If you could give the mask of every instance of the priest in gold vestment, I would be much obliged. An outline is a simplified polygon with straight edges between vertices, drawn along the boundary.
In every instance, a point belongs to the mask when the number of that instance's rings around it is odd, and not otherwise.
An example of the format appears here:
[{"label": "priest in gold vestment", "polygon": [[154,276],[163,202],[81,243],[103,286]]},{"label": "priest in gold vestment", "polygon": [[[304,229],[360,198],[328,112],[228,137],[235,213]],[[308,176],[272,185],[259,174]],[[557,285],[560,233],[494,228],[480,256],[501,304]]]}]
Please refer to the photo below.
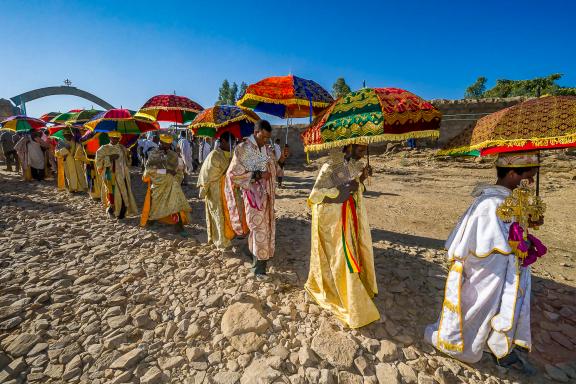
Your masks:
[{"label": "priest in gold vestment", "polygon": [[197,183],[199,190],[199,197],[205,201],[206,221],[208,240],[208,244],[212,243],[220,250],[225,250],[230,247],[230,241],[235,235],[230,223],[228,208],[225,194],[226,172],[230,163],[231,157],[231,141],[235,140],[234,136],[227,132],[221,135],[219,140],[220,146],[214,149],[203,162],[199,175]]},{"label": "priest in gold vestment", "polygon": [[[80,143],[76,141],[71,131],[67,130],[63,135],[65,140],[59,142],[55,152],[55,155],[58,160],[58,185],[60,189],[67,188],[69,192],[82,192],[87,190],[87,185],[84,170],[84,166],[82,161],[76,159],[75,157],[78,147],[82,147]],[[65,184],[63,183],[65,179]]]},{"label": "priest in gold vestment", "polygon": [[108,133],[110,139],[110,143],[102,146],[96,152],[95,160],[96,170],[102,181],[101,188],[104,189],[103,193],[106,197],[103,202],[110,217],[115,217],[122,219],[127,215],[132,216],[137,215],[138,211],[131,187],[128,150],[120,143],[121,133],[114,131]]},{"label": "priest in gold vestment", "polygon": [[181,186],[184,177],[185,167],[185,163],[176,152],[170,148],[174,138],[167,134],[160,134],[160,147],[149,152],[145,167],[145,171],[143,177],[143,181],[148,183],[148,189],[142,212],[141,221],[141,226],[145,226],[149,220],[158,221],[167,224],[171,224],[175,225],[175,229],[183,236],[188,236],[184,229],[184,225],[189,223],[188,213],[192,211]]},{"label": "priest in gold vestment", "polygon": [[364,181],[371,173],[371,166],[365,166],[359,161],[366,152],[366,146],[358,145],[345,146],[344,152],[332,151],[329,162],[323,165],[308,200],[312,211],[311,255],[309,276],[304,288],[321,307],[330,311],[339,319],[351,328],[359,328],[380,319],[378,310],[372,299],[377,293],[377,289],[371,236],[365,203],[363,199]]}]

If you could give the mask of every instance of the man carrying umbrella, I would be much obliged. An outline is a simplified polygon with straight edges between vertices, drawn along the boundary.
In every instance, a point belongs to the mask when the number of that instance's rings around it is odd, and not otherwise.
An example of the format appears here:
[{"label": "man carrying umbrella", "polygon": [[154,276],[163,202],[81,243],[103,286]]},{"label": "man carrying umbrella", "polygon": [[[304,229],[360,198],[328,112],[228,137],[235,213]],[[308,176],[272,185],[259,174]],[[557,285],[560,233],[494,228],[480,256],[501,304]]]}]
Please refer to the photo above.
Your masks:
[{"label": "man carrying umbrella", "polygon": [[5,158],[6,164],[6,169],[8,172],[12,172],[12,165],[14,164],[16,167],[16,172],[18,172],[20,167],[18,158],[16,150],[14,148],[15,143],[14,139],[16,135],[15,133],[8,130],[2,130],[0,133],[0,149],[2,149],[3,154]]},{"label": "man carrying umbrella", "polygon": [[183,236],[187,236],[183,226],[189,223],[188,213],[192,211],[190,206],[182,189],[181,184],[184,177],[185,164],[179,155],[172,149],[173,137],[168,134],[160,134],[160,147],[149,152],[143,177],[143,181],[148,183],[148,189],[142,212],[141,225],[145,226],[149,220],[157,220],[163,223],[175,225],[176,230]]},{"label": "man carrying umbrella", "polygon": [[110,143],[102,146],[96,151],[95,160],[97,174],[102,178],[101,188],[104,188],[104,194],[106,198],[103,202],[107,208],[107,212],[110,217],[115,217],[122,220],[126,215],[137,215],[137,206],[131,188],[130,172],[128,151],[120,142],[122,134],[116,131],[111,131],[107,133],[110,139]]},{"label": "man carrying umbrella", "polygon": [[351,328],[358,328],[378,320],[380,316],[377,308],[372,300],[377,291],[371,235],[366,208],[363,200],[364,182],[372,171],[369,165],[364,166],[360,161],[367,152],[367,146],[355,144],[331,151],[330,160],[322,166],[308,201],[312,211],[312,232],[310,270],[305,287],[307,291],[318,304],[329,311]]},{"label": "man carrying umbrella", "polygon": [[[524,180],[532,183],[539,166],[539,157],[537,152],[500,153],[496,163],[498,178],[496,184],[477,187],[473,194],[476,198],[447,240],[448,257],[452,264],[447,279],[444,300],[438,321],[425,329],[425,340],[441,351],[467,363],[474,363],[480,360],[485,350],[490,350],[499,365],[517,369],[527,374],[534,374],[534,368],[516,352],[515,346],[531,349],[530,314],[530,296],[531,286],[529,265],[546,253],[546,249],[539,240],[527,233],[528,229],[542,224],[543,220],[539,213],[525,216],[526,225],[521,225],[524,216],[515,209],[523,208],[520,203],[515,206],[514,200],[528,189],[524,186],[515,192]],[[504,208],[515,213],[505,223]],[[540,217],[535,223],[532,218]]]},{"label": "man carrying umbrella", "polygon": [[[260,120],[255,123],[254,134],[236,147],[227,175],[227,184],[241,188],[243,201],[245,209],[245,219],[249,231],[248,244],[253,261],[252,271],[255,277],[261,281],[267,279],[266,272],[267,261],[273,257],[275,249],[275,217],[274,206],[275,198],[276,162],[273,148],[269,145],[272,129],[270,123],[265,120]],[[227,201],[229,209],[231,224],[237,235],[245,235],[241,217],[238,212],[235,197],[232,193],[227,192]],[[227,188],[228,192],[234,188]]]},{"label": "man carrying umbrella", "polygon": [[231,142],[236,140],[230,132],[224,132],[220,137],[219,141],[220,145],[211,152],[204,162],[200,170],[197,185],[199,189],[199,197],[205,201],[206,213],[206,222],[208,237],[208,244],[212,243],[220,250],[225,250],[230,247],[230,240],[234,237],[234,233],[231,227],[226,197],[224,193],[226,174],[231,158]]}]

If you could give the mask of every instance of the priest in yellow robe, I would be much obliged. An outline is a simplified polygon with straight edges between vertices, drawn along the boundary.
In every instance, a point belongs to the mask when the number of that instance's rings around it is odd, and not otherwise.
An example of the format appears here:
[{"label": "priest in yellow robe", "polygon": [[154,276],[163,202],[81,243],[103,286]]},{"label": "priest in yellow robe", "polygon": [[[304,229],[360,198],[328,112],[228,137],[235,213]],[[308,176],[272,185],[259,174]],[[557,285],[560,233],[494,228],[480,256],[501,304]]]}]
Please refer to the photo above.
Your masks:
[{"label": "priest in yellow robe", "polygon": [[149,220],[175,225],[175,229],[183,236],[187,236],[183,226],[189,223],[188,213],[192,211],[181,186],[184,176],[185,164],[181,157],[172,149],[173,137],[167,134],[160,134],[160,146],[150,151],[146,163],[143,181],[149,184],[142,212],[141,221],[141,226],[145,226]]},{"label": "priest in yellow robe", "polygon": [[[84,166],[88,192],[91,198],[95,200],[105,199],[102,192],[103,190],[101,186],[102,182],[101,178],[96,171],[95,160],[95,156],[89,156],[87,153],[84,145],[79,145],[76,150],[75,159],[82,162]],[[92,138],[93,136],[92,134],[87,137],[85,136],[81,139],[86,141]]]},{"label": "priest in yellow robe", "polygon": [[95,160],[96,170],[102,182],[103,192],[106,198],[102,201],[107,208],[107,212],[110,217],[115,217],[122,220],[126,215],[133,216],[138,215],[138,210],[132,190],[131,185],[128,150],[124,146],[120,144],[121,133],[113,131],[108,133],[111,142],[102,146],[97,150]]},{"label": "priest in yellow robe", "polygon": [[227,132],[221,135],[219,140],[220,146],[214,149],[208,156],[203,163],[198,177],[197,186],[199,189],[199,197],[205,201],[206,221],[208,240],[208,244],[214,244],[220,250],[225,250],[230,247],[231,241],[235,234],[231,226],[225,192],[226,176],[226,172],[230,163],[231,155],[231,141],[235,140],[234,136]]},{"label": "priest in yellow robe", "polygon": [[376,280],[371,236],[366,208],[363,198],[364,187],[363,182],[371,174],[371,167],[363,165],[359,160],[366,154],[366,146],[358,145],[346,146],[344,151],[332,151],[329,161],[322,166],[308,201],[312,211],[311,248],[310,269],[305,288],[311,297],[323,308],[330,311],[340,320],[351,328],[359,328],[380,319],[379,312],[372,299],[378,292]]},{"label": "priest in yellow robe", "polygon": [[78,147],[82,145],[76,141],[71,131],[68,128],[63,135],[64,139],[58,143],[55,153],[55,155],[58,160],[58,172],[59,188],[63,189],[62,181],[65,180],[65,186],[68,190],[68,191],[73,193],[87,191],[87,186],[83,162],[75,158]]}]

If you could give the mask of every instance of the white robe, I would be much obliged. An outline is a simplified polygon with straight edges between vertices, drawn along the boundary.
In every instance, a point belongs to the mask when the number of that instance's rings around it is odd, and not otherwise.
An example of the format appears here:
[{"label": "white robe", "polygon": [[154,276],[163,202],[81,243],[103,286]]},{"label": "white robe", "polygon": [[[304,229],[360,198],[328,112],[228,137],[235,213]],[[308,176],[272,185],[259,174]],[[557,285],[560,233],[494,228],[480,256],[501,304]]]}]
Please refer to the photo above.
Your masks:
[{"label": "white robe", "polygon": [[510,224],[504,223],[496,214],[497,208],[512,191],[504,187],[492,185],[478,188],[473,194],[476,198],[447,240],[448,257],[452,264],[447,278],[444,301],[438,321],[425,329],[425,340],[443,352],[467,363],[475,363],[481,359],[483,351],[489,351],[498,358],[508,355],[515,345],[531,349],[530,320],[530,297],[531,285],[530,268],[520,266],[521,262],[514,254],[508,242]]},{"label": "white robe", "polygon": [[185,138],[181,138],[178,142],[178,147],[180,150],[180,152],[185,164],[185,173],[188,174],[192,174],[193,170],[193,166],[192,149],[189,141]]}]

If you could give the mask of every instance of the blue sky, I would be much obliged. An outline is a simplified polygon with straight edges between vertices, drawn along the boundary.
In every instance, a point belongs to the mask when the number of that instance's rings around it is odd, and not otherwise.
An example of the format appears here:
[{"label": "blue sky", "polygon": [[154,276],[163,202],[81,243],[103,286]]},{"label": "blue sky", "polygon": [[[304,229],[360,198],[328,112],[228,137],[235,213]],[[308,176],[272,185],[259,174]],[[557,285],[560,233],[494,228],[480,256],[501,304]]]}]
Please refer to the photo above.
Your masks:
[{"label": "blue sky", "polygon": [[[0,27],[2,31],[0,62],[0,97],[8,98],[29,90],[45,86],[60,85],[68,77],[79,88],[92,92],[114,105],[137,109],[152,95],[174,92],[189,97],[206,107],[214,105],[222,79],[251,83],[265,77],[292,73],[318,82],[329,90],[337,77],[344,77],[353,89],[359,88],[365,79],[367,86],[405,88],[425,98],[461,98],[466,87],[482,75],[488,77],[490,87],[497,78],[521,79],[563,72],[562,85],[576,86],[576,50],[574,22],[576,1],[494,1],[472,2],[444,1],[226,1],[50,1],[0,0]],[[38,116],[45,112],[91,107],[92,103],[76,97],[54,96],[27,103],[28,114]]]}]

